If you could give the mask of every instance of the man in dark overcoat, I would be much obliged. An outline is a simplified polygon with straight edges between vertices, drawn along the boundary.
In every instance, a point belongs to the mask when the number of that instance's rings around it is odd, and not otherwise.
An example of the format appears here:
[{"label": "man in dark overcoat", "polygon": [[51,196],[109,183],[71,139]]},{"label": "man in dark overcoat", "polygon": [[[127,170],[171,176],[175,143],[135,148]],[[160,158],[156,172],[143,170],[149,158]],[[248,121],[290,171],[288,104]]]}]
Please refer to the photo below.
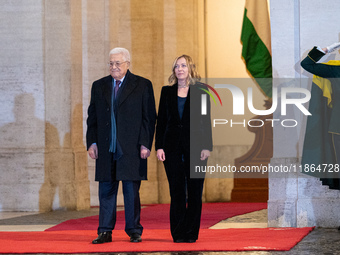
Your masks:
[{"label": "man in dark overcoat", "polygon": [[149,80],[133,74],[129,71],[130,57],[128,50],[121,48],[115,48],[110,51],[109,60],[110,75],[95,81],[92,86],[90,104],[88,109],[87,128],[86,136],[88,153],[91,158],[96,159],[96,169],[95,180],[99,182],[99,199],[100,207],[99,218],[98,237],[91,242],[95,244],[103,243],[112,241],[112,234],[116,221],[116,206],[119,181],[122,181],[125,212],[125,231],[129,236],[131,242],[140,242],[143,228],[140,222],[140,213],[141,209],[139,191],[142,180],[147,180],[147,158],[149,157],[153,139],[156,119],[156,113],[154,96],[152,84]]}]

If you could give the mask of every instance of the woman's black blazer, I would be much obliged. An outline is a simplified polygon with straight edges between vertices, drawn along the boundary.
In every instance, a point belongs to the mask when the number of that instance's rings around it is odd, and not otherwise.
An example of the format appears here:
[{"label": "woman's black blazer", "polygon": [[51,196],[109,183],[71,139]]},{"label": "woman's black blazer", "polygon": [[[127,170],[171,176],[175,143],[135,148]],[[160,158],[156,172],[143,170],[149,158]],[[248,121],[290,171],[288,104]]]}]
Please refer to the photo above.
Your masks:
[{"label": "woman's black blazer", "polygon": [[156,132],[155,146],[156,150],[162,149],[167,153],[176,152],[181,149],[190,152],[190,149],[200,151],[204,149],[212,151],[212,141],[209,94],[207,97],[207,115],[201,115],[201,95],[206,93],[201,88],[207,89],[202,83],[197,83],[194,85],[190,85],[183,112],[182,119],[180,119],[178,108],[178,97],[177,93],[178,87],[178,83],[171,86],[164,86],[162,89],[159,105]]}]

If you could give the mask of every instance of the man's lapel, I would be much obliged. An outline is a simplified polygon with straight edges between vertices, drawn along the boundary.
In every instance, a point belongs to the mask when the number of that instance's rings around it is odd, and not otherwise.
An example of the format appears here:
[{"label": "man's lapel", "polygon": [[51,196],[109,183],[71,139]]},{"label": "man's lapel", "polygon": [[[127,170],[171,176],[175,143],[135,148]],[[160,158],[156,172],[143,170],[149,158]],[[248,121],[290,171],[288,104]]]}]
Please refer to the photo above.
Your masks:
[{"label": "man's lapel", "polygon": [[120,89],[119,89],[117,98],[118,102],[118,106],[124,102],[124,101],[136,87],[137,86],[136,79],[135,75],[134,75],[128,70],[125,77]]},{"label": "man's lapel", "polygon": [[112,76],[110,75],[106,77],[103,83],[103,94],[106,101],[111,108],[111,103],[112,87]]}]

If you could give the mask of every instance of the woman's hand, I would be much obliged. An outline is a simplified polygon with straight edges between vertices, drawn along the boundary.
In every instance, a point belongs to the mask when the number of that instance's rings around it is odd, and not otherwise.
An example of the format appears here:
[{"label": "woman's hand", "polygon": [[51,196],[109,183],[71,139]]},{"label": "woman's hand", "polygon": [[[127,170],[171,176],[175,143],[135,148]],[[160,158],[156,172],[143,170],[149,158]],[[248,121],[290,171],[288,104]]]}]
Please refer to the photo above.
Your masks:
[{"label": "woman's hand", "polygon": [[163,161],[165,160],[165,153],[163,149],[158,149],[157,152],[157,156],[158,160]]},{"label": "woman's hand", "polygon": [[202,149],[200,158],[202,161],[206,159],[210,156],[210,151],[208,150],[203,150]]}]

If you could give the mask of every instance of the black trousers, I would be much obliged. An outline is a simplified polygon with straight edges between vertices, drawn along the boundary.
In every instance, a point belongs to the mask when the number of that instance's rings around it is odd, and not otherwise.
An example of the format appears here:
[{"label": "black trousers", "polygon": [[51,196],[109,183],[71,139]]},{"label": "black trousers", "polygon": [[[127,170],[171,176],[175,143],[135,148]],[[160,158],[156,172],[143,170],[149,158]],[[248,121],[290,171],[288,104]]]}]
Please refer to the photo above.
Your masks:
[{"label": "black trousers", "polygon": [[204,179],[190,179],[190,158],[189,153],[180,152],[178,153],[165,153],[166,161],[165,159],[164,164],[169,184],[171,200],[170,209],[170,224],[171,234],[174,240],[182,239],[189,240],[197,240],[199,232],[202,207],[202,195]]},{"label": "black trousers", "polygon": [[[98,234],[104,232],[112,232],[115,226],[116,222],[116,211],[117,197],[119,181],[114,181],[110,182],[99,182],[99,200],[100,204],[99,217],[99,226],[97,230]],[[141,207],[140,203],[139,192],[141,181],[122,181],[123,189],[124,202],[125,216],[125,231],[129,236],[134,233],[142,234],[143,228],[140,222],[140,217]]]},{"label": "black trousers", "polygon": [[[112,168],[112,172],[113,180],[109,182],[99,182],[99,200],[100,204],[99,217],[99,226],[97,230],[98,234],[104,232],[111,232],[115,228],[116,220],[117,195],[118,191],[119,181],[115,179],[116,173],[116,163],[117,162],[113,161]],[[141,184],[141,181],[122,181],[125,215],[125,231],[129,236],[134,233],[142,235],[143,229],[142,225],[140,223],[140,215],[141,211],[140,196],[139,192]]]}]

